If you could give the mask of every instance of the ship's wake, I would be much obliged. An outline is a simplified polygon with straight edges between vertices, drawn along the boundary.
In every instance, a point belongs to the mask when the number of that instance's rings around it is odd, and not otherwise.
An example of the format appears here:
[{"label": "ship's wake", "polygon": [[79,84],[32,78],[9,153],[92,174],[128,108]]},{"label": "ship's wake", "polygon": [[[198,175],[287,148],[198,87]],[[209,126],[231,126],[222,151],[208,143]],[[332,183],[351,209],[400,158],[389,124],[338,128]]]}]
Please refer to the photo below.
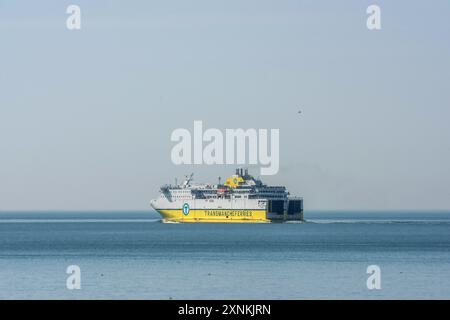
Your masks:
[{"label": "ship's wake", "polygon": [[312,219],[304,221],[307,223],[314,224],[430,224],[434,225],[439,224],[450,224],[450,220],[412,220],[414,219],[408,220],[366,220],[360,219],[362,220],[356,219]]}]

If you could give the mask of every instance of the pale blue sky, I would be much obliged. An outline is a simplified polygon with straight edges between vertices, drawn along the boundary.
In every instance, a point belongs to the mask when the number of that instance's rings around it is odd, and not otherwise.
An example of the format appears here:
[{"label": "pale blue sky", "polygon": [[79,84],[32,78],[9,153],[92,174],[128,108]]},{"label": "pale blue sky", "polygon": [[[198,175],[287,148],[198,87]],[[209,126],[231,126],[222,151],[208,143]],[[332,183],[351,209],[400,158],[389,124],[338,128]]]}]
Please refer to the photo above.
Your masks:
[{"label": "pale blue sky", "polygon": [[[0,210],[97,209],[149,209],[149,200],[157,195],[159,186],[193,171],[199,181],[209,182],[233,172],[233,168],[224,166],[175,166],[170,162],[171,130],[182,127],[192,130],[193,120],[203,120],[205,127],[226,128],[280,128],[281,168],[278,175],[265,178],[267,182],[286,185],[292,193],[305,196],[305,209],[450,209],[450,2],[446,0],[428,1],[180,1],[0,1]],[[82,9],[82,31],[69,31],[65,29],[66,6],[77,3]],[[382,30],[373,32],[366,29],[366,7],[375,3],[382,7]]]}]

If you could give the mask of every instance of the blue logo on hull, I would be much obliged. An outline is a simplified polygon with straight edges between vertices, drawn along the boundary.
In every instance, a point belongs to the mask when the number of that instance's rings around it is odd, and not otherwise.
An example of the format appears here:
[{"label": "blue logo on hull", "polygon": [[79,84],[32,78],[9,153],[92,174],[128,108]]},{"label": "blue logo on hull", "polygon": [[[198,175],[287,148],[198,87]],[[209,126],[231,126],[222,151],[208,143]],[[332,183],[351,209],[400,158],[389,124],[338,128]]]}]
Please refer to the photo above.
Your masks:
[{"label": "blue logo on hull", "polygon": [[187,216],[189,213],[190,209],[188,204],[186,202],[183,206],[182,211],[183,209],[183,214]]}]

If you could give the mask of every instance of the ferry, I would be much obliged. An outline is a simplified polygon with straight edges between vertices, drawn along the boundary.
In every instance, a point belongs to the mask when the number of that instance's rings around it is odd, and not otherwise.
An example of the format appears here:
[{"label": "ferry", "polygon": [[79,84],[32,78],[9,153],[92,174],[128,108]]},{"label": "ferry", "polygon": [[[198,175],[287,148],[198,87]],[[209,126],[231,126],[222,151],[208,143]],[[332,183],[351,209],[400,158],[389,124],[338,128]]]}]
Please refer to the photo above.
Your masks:
[{"label": "ferry", "polygon": [[224,223],[256,223],[298,221],[304,221],[303,210],[303,198],[291,196],[285,186],[270,186],[265,184],[260,180],[250,175],[247,169],[238,168],[234,174],[223,183],[213,184],[199,184],[193,183],[193,174],[187,177],[182,184],[165,185],[160,188],[160,194],[158,198],[151,200],[151,205],[162,217],[162,222],[182,222],[191,223],[195,222]]}]

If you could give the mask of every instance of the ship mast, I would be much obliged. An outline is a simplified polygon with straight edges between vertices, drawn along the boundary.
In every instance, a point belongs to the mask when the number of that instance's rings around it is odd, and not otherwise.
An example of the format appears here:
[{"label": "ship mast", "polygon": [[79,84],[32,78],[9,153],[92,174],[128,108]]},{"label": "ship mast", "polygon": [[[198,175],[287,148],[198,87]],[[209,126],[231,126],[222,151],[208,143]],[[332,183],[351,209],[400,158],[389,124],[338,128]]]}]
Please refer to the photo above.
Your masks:
[{"label": "ship mast", "polygon": [[192,174],[189,176],[186,175],[186,179],[183,184],[184,187],[187,187],[192,180],[194,173],[190,173]]}]

